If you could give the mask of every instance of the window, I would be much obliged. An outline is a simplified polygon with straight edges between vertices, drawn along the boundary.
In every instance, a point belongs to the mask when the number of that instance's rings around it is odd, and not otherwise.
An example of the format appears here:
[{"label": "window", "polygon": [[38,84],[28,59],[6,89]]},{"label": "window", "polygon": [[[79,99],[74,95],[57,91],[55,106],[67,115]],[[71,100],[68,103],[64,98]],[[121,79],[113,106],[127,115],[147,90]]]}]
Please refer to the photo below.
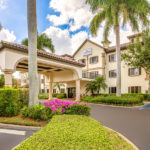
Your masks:
[{"label": "window", "polygon": [[141,68],[129,68],[128,71],[128,75],[130,76],[134,76],[141,75]]},{"label": "window", "polygon": [[110,71],[109,72],[109,77],[111,78],[115,78],[117,75],[116,70],[112,70]]},{"label": "window", "polygon": [[47,89],[47,93],[49,93],[49,89]]},{"label": "window", "polygon": [[60,93],[65,93],[65,89],[60,89]]},{"label": "window", "polygon": [[93,71],[95,72],[90,72],[90,79],[94,79],[99,76],[98,71]]},{"label": "window", "polygon": [[109,87],[109,93],[111,94],[112,93],[116,93],[116,87]]},{"label": "window", "polygon": [[79,62],[84,63],[86,63],[86,59],[80,59]]},{"label": "window", "polygon": [[56,89],[53,89],[53,93],[56,93]]},{"label": "window", "polygon": [[94,64],[98,62],[98,56],[94,56],[96,57],[91,57],[90,60],[90,64]]},{"label": "window", "polygon": [[116,60],[116,55],[114,54],[110,55],[109,56],[109,62],[115,62]]},{"label": "window", "polygon": [[132,86],[128,88],[128,93],[141,93],[141,86]]},{"label": "window", "polygon": [[45,93],[45,90],[44,89],[40,90],[43,92],[41,93]]}]

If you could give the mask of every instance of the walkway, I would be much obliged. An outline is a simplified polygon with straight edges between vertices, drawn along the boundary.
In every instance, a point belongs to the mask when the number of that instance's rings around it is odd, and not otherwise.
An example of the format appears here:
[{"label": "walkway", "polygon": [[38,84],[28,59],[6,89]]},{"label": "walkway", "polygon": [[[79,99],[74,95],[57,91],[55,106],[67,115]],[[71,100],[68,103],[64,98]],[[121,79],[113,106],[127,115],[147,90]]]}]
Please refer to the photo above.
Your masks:
[{"label": "walkway", "polygon": [[150,150],[150,107],[142,110],[140,110],[137,108],[122,108],[118,107],[106,106],[92,104],[91,118],[92,117],[101,122],[101,124],[110,128],[122,134],[135,144],[140,150]]}]

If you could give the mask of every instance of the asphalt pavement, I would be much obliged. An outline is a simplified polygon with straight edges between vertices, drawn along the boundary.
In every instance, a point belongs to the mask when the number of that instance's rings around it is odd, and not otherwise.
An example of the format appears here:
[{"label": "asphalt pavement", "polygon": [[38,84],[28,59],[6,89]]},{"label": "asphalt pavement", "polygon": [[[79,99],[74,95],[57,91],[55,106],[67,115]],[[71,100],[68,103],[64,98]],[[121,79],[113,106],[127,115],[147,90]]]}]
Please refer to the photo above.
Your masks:
[{"label": "asphalt pavement", "polygon": [[126,137],[133,143],[141,150],[150,150],[150,107],[148,107],[142,110],[139,110],[139,108],[129,108],[115,107],[103,105],[98,105],[92,104],[91,117],[95,119],[100,122],[101,122],[101,124],[110,128],[120,133]]},{"label": "asphalt pavement", "polygon": [[7,128],[9,127],[0,127],[0,150],[10,150],[16,146],[29,137],[35,132],[38,130],[25,129],[27,128],[23,129],[24,128],[19,129],[18,127],[14,128],[16,127],[10,128],[12,127]]}]

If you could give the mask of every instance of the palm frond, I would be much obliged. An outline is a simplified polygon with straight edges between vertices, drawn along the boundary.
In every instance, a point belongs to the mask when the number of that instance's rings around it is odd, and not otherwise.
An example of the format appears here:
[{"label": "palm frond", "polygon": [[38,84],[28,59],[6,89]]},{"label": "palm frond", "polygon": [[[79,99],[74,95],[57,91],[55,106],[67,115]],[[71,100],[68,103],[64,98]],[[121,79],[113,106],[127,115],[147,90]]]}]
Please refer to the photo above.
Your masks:
[{"label": "palm frond", "polygon": [[96,35],[97,31],[99,28],[101,23],[105,20],[106,12],[107,11],[103,10],[97,14],[93,19],[90,26],[90,30],[92,35]]}]

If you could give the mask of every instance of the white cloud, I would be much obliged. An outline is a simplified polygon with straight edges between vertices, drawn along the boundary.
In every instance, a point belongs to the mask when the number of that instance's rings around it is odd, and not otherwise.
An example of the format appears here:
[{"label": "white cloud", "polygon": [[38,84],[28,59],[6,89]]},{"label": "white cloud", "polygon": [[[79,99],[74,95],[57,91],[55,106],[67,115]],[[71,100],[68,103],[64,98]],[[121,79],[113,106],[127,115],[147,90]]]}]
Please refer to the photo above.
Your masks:
[{"label": "white cloud", "polygon": [[74,53],[74,52],[80,45],[88,36],[88,34],[87,33],[83,31],[76,34],[71,37],[70,38],[69,31],[67,30],[62,30],[59,28],[55,27],[52,27],[48,28],[45,32],[52,40],[52,41],[55,46],[56,54],[62,55],[63,54],[70,54],[70,55]]},{"label": "white cloud", "polygon": [[10,30],[6,29],[3,28],[0,32],[0,42],[2,40],[10,42],[14,42],[16,40],[16,36],[14,35],[13,31],[8,31]]},{"label": "white cloud", "polygon": [[7,0],[0,0],[0,9],[5,9],[7,6]]},{"label": "white cloud", "polygon": [[77,30],[78,29],[82,26],[84,26],[88,27],[93,16],[92,12],[91,12],[90,8],[85,2],[85,0],[71,0],[71,3],[70,0],[51,0],[50,3],[50,7],[54,9],[55,11],[60,12],[60,16],[50,15],[48,15],[48,19],[52,22],[53,22],[55,26],[61,25],[64,24],[69,23],[69,19],[74,19],[74,22],[71,26],[70,30],[73,31]]}]

